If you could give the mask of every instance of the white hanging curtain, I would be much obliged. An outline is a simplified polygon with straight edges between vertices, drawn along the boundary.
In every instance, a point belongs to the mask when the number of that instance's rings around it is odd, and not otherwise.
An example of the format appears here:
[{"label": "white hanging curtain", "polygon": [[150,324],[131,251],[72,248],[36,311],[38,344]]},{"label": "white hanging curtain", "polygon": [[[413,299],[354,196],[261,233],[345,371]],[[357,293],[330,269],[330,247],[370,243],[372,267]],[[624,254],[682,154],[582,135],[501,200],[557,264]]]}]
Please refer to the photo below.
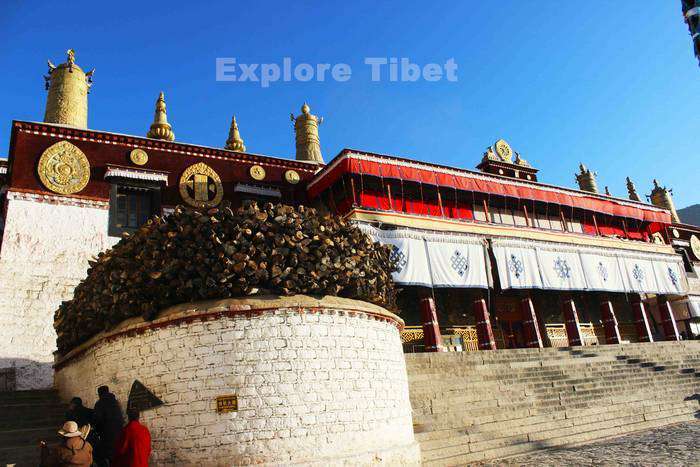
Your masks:
[{"label": "white hanging curtain", "polygon": [[596,291],[619,292],[623,292],[627,291],[621,269],[616,255],[600,251],[599,253],[586,252],[580,254],[583,269],[588,286],[588,290]]},{"label": "white hanging curtain", "polygon": [[557,290],[580,290],[668,294],[681,295],[688,291],[687,278],[680,258],[676,255],[642,253],[619,249],[587,247],[546,242],[510,239],[492,239],[492,245],[497,264],[502,289],[515,288],[537,288]]},{"label": "white hanging curtain", "polygon": [[489,288],[483,240],[477,236],[453,234],[441,234],[408,229],[382,230],[359,222],[358,227],[379,243],[393,245],[393,254],[397,261],[398,270],[393,275],[394,281],[401,284],[435,287]]},{"label": "white hanging curtain", "polygon": [[662,294],[683,294],[687,289],[687,278],[681,262],[664,261],[661,260],[653,262],[653,265],[658,287],[658,292]]},{"label": "white hanging curtain", "polygon": [[436,241],[426,238],[426,243],[432,276],[433,286],[438,287],[487,288],[488,288],[488,279],[485,265],[484,246],[478,243],[460,243],[453,241]]},{"label": "white hanging curtain", "polygon": [[539,262],[543,286],[544,289],[567,290],[585,290],[587,286],[584,272],[579,254],[575,252],[563,251],[553,251],[541,248],[537,248],[537,255]]},{"label": "white hanging curtain", "polygon": [[501,288],[506,289],[515,288],[519,289],[538,288],[543,288],[542,280],[540,275],[536,251],[534,246],[529,246],[524,242],[520,242],[502,241],[494,239],[492,244],[498,272]]}]

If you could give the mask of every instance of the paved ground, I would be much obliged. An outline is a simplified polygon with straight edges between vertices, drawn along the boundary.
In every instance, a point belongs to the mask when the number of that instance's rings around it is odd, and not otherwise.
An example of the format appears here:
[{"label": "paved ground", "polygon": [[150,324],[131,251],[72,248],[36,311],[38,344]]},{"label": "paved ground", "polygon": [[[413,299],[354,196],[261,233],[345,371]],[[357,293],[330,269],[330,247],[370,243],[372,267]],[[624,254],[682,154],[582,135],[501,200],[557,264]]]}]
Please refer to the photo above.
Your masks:
[{"label": "paved ground", "polygon": [[596,465],[668,466],[672,465],[693,466],[700,466],[700,421],[693,421],[627,435],[623,437],[601,441],[576,447],[543,451],[496,461],[488,465],[549,466]]}]

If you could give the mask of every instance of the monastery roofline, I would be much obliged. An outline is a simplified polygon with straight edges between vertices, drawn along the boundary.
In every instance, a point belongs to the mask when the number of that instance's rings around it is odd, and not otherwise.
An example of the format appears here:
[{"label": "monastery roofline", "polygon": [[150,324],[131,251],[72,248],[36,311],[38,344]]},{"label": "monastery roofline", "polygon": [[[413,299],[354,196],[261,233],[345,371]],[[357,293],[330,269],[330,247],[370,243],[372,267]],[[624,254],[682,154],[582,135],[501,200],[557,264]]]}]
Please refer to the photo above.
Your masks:
[{"label": "monastery roofline", "polygon": [[[174,151],[195,155],[199,152],[233,158],[236,155],[243,155],[252,159],[280,161],[288,165],[314,171],[321,165],[311,161],[306,161],[246,152],[241,152],[188,143],[148,138],[144,136],[140,136],[89,129],[76,128],[68,125],[20,120],[13,120],[12,124],[13,132],[18,128],[30,125],[34,131],[38,130],[41,134],[59,136],[66,135],[95,138],[99,139],[100,136],[108,136],[107,140],[117,142],[122,138],[124,143],[136,144],[140,147]],[[59,131],[54,132],[42,131],[44,129],[54,129]]]},{"label": "monastery roofline", "polygon": [[633,200],[626,198],[622,198],[555,185],[504,176],[490,173],[467,169],[459,168],[447,165],[425,162],[414,159],[409,159],[405,157],[373,152],[351,148],[344,148],[317,173],[316,180],[325,172],[329,171],[337,160],[346,155],[352,153],[363,154],[376,157],[385,158],[421,165],[428,167],[439,168],[494,179],[560,190],[576,193],[598,198],[602,200],[612,200],[641,206],[661,211],[669,211],[652,204]]}]

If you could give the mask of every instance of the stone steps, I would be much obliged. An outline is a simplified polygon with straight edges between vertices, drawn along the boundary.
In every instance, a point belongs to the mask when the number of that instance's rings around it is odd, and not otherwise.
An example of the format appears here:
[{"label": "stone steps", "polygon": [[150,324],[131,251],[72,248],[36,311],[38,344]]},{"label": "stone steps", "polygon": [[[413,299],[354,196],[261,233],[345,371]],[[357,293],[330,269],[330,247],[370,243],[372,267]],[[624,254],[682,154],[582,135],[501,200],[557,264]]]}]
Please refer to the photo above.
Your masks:
[{"label": "stone steps", "polygon": [[35,466],[39,464],[39,440],[45,440],[52,444],[57,438],[57,431],[62,423],[66,407],[59,399],[55,391],[45,390],[28,391],[0,392],[0,465],[15,464],[19,467],[28,466]]},{"label": "stone steps", "polygon": [[423,461],[426,465],[456,465],[526,452],[531,450],[582,442],[691,419],[700,408],[697,395],[700,390],[700,342],[683,342],[586,347],[582,349],[521,349],[513,351],[477,352],[458,354],[407,354],[410,395],[417,429],[416,438],[421,445]]}]

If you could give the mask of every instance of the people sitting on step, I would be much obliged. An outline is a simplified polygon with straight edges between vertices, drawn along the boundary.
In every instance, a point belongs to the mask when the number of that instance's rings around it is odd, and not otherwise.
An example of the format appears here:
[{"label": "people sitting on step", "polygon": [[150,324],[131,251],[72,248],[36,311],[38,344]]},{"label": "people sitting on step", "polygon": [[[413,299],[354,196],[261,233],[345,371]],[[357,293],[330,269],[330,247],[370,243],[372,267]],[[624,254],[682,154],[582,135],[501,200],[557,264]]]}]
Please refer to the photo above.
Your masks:
[{"label": "people sitting on step", "polygon": [[101,466],[108,466],[110,461],[114,456],[114,451],[115,443],[124,425],[124,420],[119,402],[114,394],[110,392],[108,386],[101,386],[97,389],[99,398],[94,407],[94,415],[95,425],[100,438],[95,450],[96,463]]},{"label": "people sitting on step", "polygon": [[45,441],[40,441],[41,455],[40,467],[90,467],[93,462],[93,446],[86,440],[90,432],[90,425],[86,425],[80,428],[75,421],[66,421],[58,432],[61,440],[57,446],[48,447]]}]

